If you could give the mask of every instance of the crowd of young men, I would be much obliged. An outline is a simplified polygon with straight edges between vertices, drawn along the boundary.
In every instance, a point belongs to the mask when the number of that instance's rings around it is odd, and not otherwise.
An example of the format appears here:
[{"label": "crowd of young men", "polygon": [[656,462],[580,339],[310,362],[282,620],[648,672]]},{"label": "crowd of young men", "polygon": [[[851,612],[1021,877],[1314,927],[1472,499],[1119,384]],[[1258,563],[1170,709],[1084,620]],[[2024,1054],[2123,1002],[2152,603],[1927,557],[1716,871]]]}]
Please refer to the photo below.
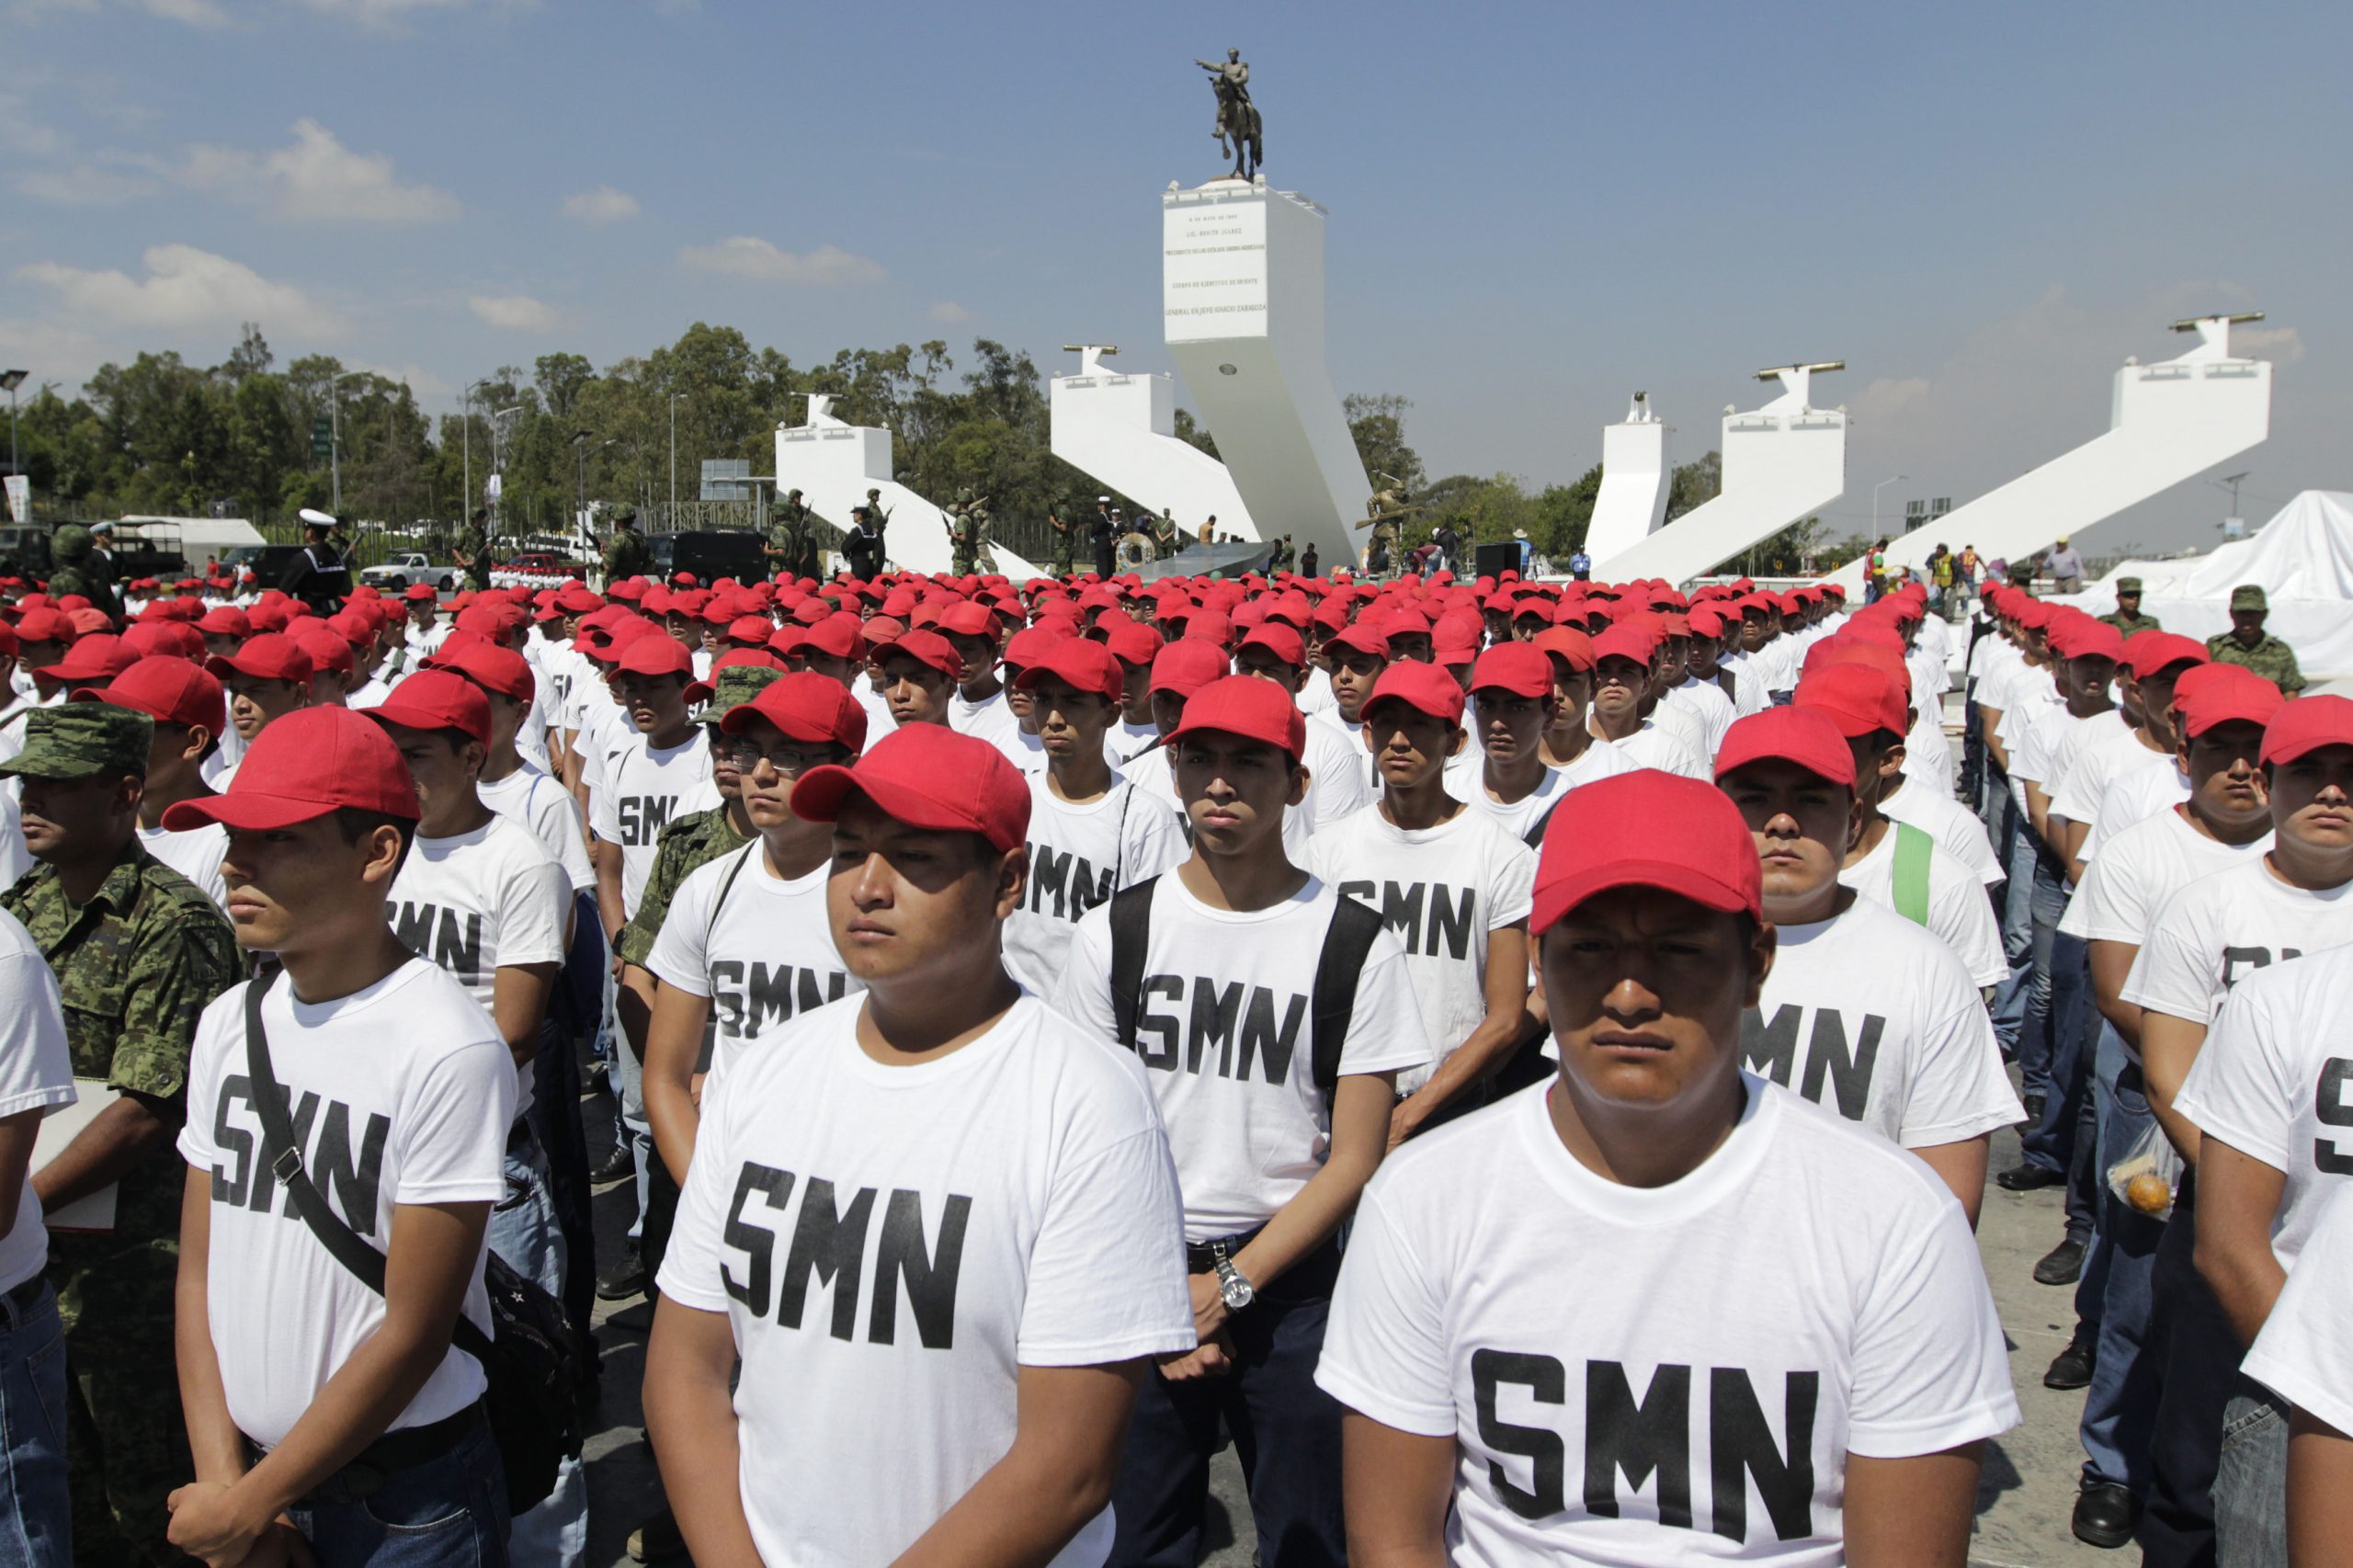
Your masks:
[{"label": "crowd of young men", "polygon": [[[503,1478],[492,1274],[587,1329],[592,1298],[657,1297],[642,1399],[669,1505],[637,1540],[701,1562],[1192,1564],[1201,1552],[1211,1455],[1235,1446],[1265,1563],[1962,1560],[1984,1444],[2018,1421],[2002,1335],[1973,1242],[1995,1130],[2026,1124],[2005,1188],[2066,1187],[2066,1229],[2035,1277],[2075,1288],[2078,1330],[2045,1381],[2086,1389],[2076,1534],[2166,1563],[2276,1564],[2347,1540],[2353,1378],[2341,1325],[2353,1224],[2332,1179],[2352,1171],[2353,1061],[2330,1053],[2332,1012],[2353,1005],[2353,701],[2298,697],[2188,638],[2108,624],[2000,585],[1956,629],[1905,587],[1849,613],[1836,589],[1424,580],[960,577],[648,583],[349,598],[325,616],[277,594],[134,593],[124,623],[68,594],[2,605],[0,985],[0,1406],[9,1420],[0,1563],[580,1563],[590,1497],[576,1454],[520,1495]],[[630,1241],[598,1270],[587,1203],[592,1181],[631,1184]],[[612,1156],[591,1170],[582,1071],[610,1087]],[[1942,729],[1953,668],[1967,681],[1961,767]]]}]

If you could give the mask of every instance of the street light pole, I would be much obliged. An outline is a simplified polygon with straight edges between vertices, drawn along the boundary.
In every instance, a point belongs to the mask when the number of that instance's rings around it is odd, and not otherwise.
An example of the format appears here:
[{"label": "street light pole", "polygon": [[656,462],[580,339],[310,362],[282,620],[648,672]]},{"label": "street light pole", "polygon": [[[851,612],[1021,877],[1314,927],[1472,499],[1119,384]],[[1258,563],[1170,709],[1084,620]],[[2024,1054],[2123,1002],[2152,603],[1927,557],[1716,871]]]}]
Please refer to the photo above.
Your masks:
[{"label": "street light pole", "polygon": [[19,368],[0,371],[0,386],[5,386],[10,397],[10,476],[14,476],[21,472],[18,451],[17,419],[17,399],[18,390],[30,372]]},{"label": "street light pole", "polygon": [[1880,515],[1880,494],[1888,484],[1908,479],[1908,474],[1900,473],[1881,482],[1872,488],[1872,539],[1874,542],[1881,537],[1879,533]]},{"label": "street light pole", "polygon": [[331,379],[331,507],[340,521],[342,510],[339,472],[340,437],[339,433],[339,388],[342,381],[366,372],[354,370],[341,373]]},{"label": "street light pole", "polygon": [[674,392],[669,395],[669,508],[665,522],[669,529],[676,531],[676,509],[677,501],[676,403],[685,394]]},{"label": "street light pole", "polygon": [[490,383],[486,378],[468,384],[463,392],[461,403],[462,449],[463,453],[463,487],[458,524],[464,524],[473,504],[473,493],[471,483],[471,409],[473,392]]}]

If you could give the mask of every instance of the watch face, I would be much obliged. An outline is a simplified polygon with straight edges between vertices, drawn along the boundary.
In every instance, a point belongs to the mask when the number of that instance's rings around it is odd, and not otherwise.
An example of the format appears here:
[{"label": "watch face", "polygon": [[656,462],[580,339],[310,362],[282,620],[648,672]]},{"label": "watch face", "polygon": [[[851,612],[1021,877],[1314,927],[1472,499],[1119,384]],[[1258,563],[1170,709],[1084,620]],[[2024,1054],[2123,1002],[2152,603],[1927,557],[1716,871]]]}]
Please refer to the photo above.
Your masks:
[{"label": "watch face", "polygon": [[1250,1304],[1255,1297],[1255,1291],[1249,1284],[1237,1277],[1221,1280],[1221,1295],[1225,1304],[1230,1308],[1238,1310]]}]

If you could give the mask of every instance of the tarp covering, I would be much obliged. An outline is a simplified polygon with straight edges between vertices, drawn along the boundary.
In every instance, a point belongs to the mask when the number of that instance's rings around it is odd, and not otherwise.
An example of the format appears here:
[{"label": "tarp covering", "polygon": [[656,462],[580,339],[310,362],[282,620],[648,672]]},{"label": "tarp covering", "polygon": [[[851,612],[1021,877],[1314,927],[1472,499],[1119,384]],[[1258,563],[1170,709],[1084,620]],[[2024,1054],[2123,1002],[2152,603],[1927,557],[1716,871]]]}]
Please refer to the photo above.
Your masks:
[{"label": "tarp covering", "polygon": [[2230,630],[2229,597],[2234,587],[2248,583],[2264,587],[2270,608],[2266,631],[2290,643],[2308,678],[2353,675],[2353,494],[2306,490],[2293,498],[2258,531],[2200,556],[2165,561],[2123,562],[2068,602],[2100,616],[2115,608],[2114,579],[2138,575],[2143,583],[2143,611],[2160,619],[2167,630],[2203,639]]}]

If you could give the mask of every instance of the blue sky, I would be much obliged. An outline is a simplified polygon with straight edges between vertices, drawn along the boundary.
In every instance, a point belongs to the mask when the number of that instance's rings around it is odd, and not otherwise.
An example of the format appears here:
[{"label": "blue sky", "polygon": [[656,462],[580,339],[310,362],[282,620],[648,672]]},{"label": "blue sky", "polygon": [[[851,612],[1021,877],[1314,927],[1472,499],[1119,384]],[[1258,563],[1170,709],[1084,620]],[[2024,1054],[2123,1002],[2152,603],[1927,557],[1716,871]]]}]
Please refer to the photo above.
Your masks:
[{"label": "blue sky", "polygon": [[[282,358],[320,350],[407,379],[429,407],[451,409],[468,380],[561,347],[608,363],[708,319],[809,362],[844,347],[992,335],[1062,369],[1063,342],[1120,342],[1122,369],[1160,369],[1157,191],[1217,173],[1199,58],[1243,47],[1267,128],[1267,175],[1327,207],[1328,330],[1335,384],[1412,397],[1409,432],[1432,472],[1513,472],[1539,483],[1574,477],[1639,386],[1673,424],[1678,460],[1707,449],[1725,403],[1753,403],[1757,366],[1843,357],[1852,369],[1815,386],[1856,415],[1838,528],[1867,524],[1878,479],[1892,515],[1909,495],[1968,498],[2104,429],[2114,368],[2180,350],[2165,324],[2194,311],[2266,309],[2258,350],[2278,365],[2271,440],[2242,459],[2252,518],[2303,487],[2353,488],[2352,97],[2343,87],[2353,23],[2342,7],[2132,6],[1056,5],[789,6],[742,0],[0,0],[0,358],[66,382],[145,347],[217,362],[253,316]],[[2091,543],[2208,543],[2226,499],[2194,482],[2109,524]]]}]

